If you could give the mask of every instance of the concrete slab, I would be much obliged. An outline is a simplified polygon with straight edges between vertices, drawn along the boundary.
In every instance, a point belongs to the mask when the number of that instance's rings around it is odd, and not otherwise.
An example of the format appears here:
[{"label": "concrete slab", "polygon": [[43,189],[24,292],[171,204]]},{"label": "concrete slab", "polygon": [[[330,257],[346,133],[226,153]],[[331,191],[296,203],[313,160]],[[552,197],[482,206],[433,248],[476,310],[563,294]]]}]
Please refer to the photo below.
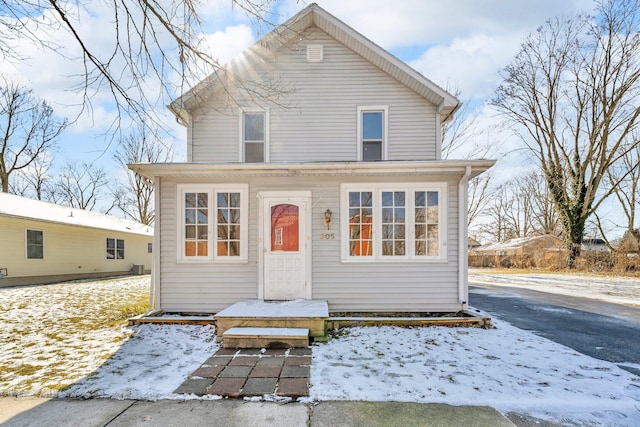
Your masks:
[{"label": "concrete slab", "polygon": [[106,400],[102,399],[80,400],[47,400],[28,409],[27,406],[34,402],[30,398],[25,407],[22,402],[9,402],[19,406],[12,408],[8,408],[7,412],[2,408],[0,412],[4,418],[6,413],[15,412],[20,407],[25,409],[3,422],[3,427],[36,426],[48,425],[59,427],[74,427],[78,426],[89,427],[101,427],[106,425],[134,403],[130,400]]},{"label": "concrete slab", "polygon": [[51,400],[47,398],[25,398],[7,397],[5,398],[0,398],[0,424],[1,424],[9,420],[22,413],[30,410]]},{"label": "concrete slab", "polygon": [[119,427],[142,426],[146,427],[161,426],[181,426],[214,425],[218,427],[256,427],[269,426],[296,427],[308,425],[308,409],[306,405],[297,403],[282,405],[272,402],[246,402],[238,400],[198,401],[193,400],[185,401],[171,401],[164,400],[155,402],[138,402],[112,422],[108,427]]},{"label": "concrete slab", "polygon": [[511,427],[515,425],[493,408],[477,406],[453,406],[442,404],[427,404],[392,402],[322,402],[314,407],[311,417],[311,427],[333,427],[338,425],[347,427],[395,427],[422,426],[427,425],[431,427],[484,427],[488,426],[497,427]]}]

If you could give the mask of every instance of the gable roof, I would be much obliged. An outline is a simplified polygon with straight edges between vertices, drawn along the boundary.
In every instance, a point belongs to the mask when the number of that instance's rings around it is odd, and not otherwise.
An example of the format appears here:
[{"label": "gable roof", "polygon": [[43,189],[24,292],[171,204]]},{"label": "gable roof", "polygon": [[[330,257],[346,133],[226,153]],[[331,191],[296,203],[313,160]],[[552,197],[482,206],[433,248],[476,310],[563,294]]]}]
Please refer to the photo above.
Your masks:
[{"label": "gable roof", "polygon": [[74,208],[67,207],[6,193],[0,193],[0,217],[4,216],[25,219],[91,228],[135,234],[153,236],[153,227],[144,224],[110,215]]},{"label": "gable roof", "polygon": [[[248,51],[255,52],[267,45],[282,46],[310,27],[314,26],[320,29],[383,71],[437,106],[443,122],[449,118],[459,106],[459,101],[452,95],[420,73],[379,46],[316,4],[312,3],[250,47]],[[208,96],[207,91],[221,76],[227,67],[242,60],[243,54],[210,75],[176,99],[168,107],[182,123],[188,123],[188,111],[200,105]]]}]

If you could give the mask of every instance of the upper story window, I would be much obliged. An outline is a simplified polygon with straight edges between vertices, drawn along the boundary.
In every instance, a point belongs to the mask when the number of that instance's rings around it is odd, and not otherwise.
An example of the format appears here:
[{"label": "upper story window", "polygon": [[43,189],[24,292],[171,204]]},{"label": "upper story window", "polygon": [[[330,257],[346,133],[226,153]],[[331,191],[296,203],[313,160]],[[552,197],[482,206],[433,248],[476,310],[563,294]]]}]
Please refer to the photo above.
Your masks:
[{"label": "upper story window", "polygon": [[242,155],[241,161],[250,163],[269,162],[269,151],[268,136],[269,128],[268,123],[269,117],[268,113],[263,111],[255,112],[246,112],[242,112],[241,127],[241,132],[242,138],[240,151]]},{"label": "upper story window", "polygon": [[387,160],[387,138],[388,106],[361,106],[357,108],[358,120],[358,160],[365,161],[372,161]]},{"label": "upper story window", "polygon": [[342,261],[391,261],[414,260],[446,260],[446,235],[445,198],[447,188],[446,183],[410,183],[404,184],[342,184],[341,223]]},{"label": "upper story window", "polygon": [[26,229],[26,255],[27,259],[44,259],[44,240],[43,231],[38,230]]},{"label": "upper story window", "polygon": [[106,241],[106,259],[125,259],[125,243],[123,239],[107,238]]},{"label": "upper story window", "polygon": [[247,186],[243,184],[235,185],[222,184],[212,185],[198,184],[194,185],[179,185],[179,192],[178,207],[180,214],[178,248],[178,259],[185,261],[232,261],[236,260],[246,261],[248,252],[247,243],[248,206],[247,193]]}]

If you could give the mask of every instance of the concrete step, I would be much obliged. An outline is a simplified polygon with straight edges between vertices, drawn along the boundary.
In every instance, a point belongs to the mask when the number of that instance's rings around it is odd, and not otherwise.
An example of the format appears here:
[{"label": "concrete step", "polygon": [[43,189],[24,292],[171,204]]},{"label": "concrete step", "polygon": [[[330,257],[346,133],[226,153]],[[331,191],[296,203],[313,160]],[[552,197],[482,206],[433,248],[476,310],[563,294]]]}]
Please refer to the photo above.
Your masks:
[{"label": "concrete step", "polygon": [[252,327],[233,327],[223,332],[223,348],[285,348],[308,347],[309,343],[309,329],[305,328],[274,328]]}]

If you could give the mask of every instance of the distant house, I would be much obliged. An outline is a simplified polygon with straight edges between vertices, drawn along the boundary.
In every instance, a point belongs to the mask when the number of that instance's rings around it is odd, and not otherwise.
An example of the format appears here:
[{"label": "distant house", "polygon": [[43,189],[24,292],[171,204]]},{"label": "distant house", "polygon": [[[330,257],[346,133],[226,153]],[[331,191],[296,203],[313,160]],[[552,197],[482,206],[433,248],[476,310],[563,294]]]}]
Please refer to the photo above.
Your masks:
[{"label": "distant house", "polygon": [[611,250],[606,246],[606,242],[602,239],[598,238],[592,238],[590,239],[583,239],[581,247],[581,251],[594,252],[607,252]]},{"label": "distant house", "polygon": [[133,221],[89,211],[61,206],[0,192],[0,287],[22,285],[51,283],[59,281],[139,273],[151,269],[153,228]]},{"label": "distant house", "polygon": [[475,267],[509,267],[513,266],[518,267],[528,267],[537,265],[551,252],[559,252],[562,248],[563,243],[561,239],[552,235],[539,235],[512,239],[507,241],[494,243],[475,248],[469,252],[469,265]]},{"label": "distant house", "polygon": [[562,240],[556,236],[550,235],[541,235],[539,236],[534,236],[512,239],[502,242],[493,243],[476,248],[473,252],[476,254],[488,255],[507,256],[530,254],[545,250],[559,250],[562,246]]},{"label": "distant house", "polygon": [[470,237],[468,239],[468,250],[470,251],[478,248],[482,246],[478,241]]}]

